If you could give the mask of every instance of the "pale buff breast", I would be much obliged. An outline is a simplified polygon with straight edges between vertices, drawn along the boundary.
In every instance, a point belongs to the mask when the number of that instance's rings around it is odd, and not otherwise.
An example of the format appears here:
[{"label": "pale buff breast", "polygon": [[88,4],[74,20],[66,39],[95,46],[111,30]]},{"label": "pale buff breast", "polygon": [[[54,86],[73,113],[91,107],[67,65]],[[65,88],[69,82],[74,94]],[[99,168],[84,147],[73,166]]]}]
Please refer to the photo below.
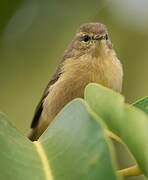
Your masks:
[{"label": "pale buff breast", "polygon": [[73,83],[74,81],[76,83],[74,84],[76,87],[79,86],[87,85],[88,83],[93,82],[101,84],[118,92],[121,92],[122,86],[123,73],[122,66],[120,62],[113,51],[112,51],[108,53],[104,53],[99,56],[95,57],[93,57],[90,55],[85,55],[81,57],[77,60],[73,60],[65,63],[64,70],[65,74],[64,78],[66,79],[70,79]]},{"label": "pale buff breast", "polygon": [[94,63],[91,63],[94,65],[92,65],[94,70],[92,72],[91,77],[93,82],[101,84],[106,87],[110,88],[118,92],[121,92],[122,88],[122,84],[123,74],[122,66],[120,62],[115,55],[113,58],[109,57],[103,58],[102,56],[102,59],[94,60]]},{"label": "pale buff breast", "polygon": [[122,86],[122,66],[120,62],[114,54],[111,56],[100,56],[92,58],[93,57],[88,58],[88,56],[82,56],[81,58],[73,60],[70,59],[65,62],[64,66],[63,73],[57,82],[50,88],[50,92],[44,102],[44,106],[42,116],[42,121],[39,122],[43,123],[45,121],[47,125],[49,124],[60,110],[69,102],[73,99],[79,97],[83,97],[84,89],[87,84],[93,82],[101,84],[116,91],[121,92]]}]

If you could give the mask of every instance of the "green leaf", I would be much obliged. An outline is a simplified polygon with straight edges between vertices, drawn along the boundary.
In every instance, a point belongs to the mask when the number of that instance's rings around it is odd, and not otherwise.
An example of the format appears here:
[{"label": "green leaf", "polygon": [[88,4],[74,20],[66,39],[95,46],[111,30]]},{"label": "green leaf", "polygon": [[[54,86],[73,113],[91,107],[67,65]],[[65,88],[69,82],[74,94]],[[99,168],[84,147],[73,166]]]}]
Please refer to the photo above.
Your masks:
[{"label": "green leaf", "polygon": [[139,100],[134,103],[133,105],[144,111],[144,112],[148,114],[148,97],[146,97],[144,98]]},{"label": "green leaf", "polygon": [[67,105],[57,117],[51,125],[45,132],[38,141],[32,143],[28,139],[23,136],[13,127],[9,123],[7,119],[4,115],[0,114],[0,160],[0,179],[23,180],[54,180],[93,180],[104,179],[117,180],[117,176],[115,172],[114,161],[114,157],[111,156],[112,151],[112,147],[109,141],[104,132],[104,129],[101,123],[96,122],[101,120],[99,119],[95,120],[96,116],[90,110],[87,104],[82,100],[75,100],[68,105]]},{"label": "green leaf", "polygon": [[148,175],[148,142],[147,144],[148,138],[148,118],[146,114],[137,108],[130,105],[125,104],[124,102],[124,98],[119,94],[111,90],[100,85],[94,84],[90,84],[86,87],[85,94],[85,98],[88,103],[93,110],[102,118],[110,130],[112,131],[120,137],[125,143],[134,156],[137,162],[142,170],[147,177]]}]

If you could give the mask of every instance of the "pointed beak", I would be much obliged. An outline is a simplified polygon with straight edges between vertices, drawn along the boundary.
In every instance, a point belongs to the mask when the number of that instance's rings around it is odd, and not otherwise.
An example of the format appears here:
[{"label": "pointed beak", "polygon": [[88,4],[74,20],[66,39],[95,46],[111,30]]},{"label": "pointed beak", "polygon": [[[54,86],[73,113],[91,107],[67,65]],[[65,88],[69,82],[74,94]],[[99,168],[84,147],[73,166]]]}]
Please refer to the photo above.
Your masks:
[{"label": "pointed beak", "polygon": [[94,43],[92,47],[92,55],[96,57],[100,55],[105,46],[106,42],[105,37],[104,39],[104,35],[99,35],[95,36],[93,40],[94,40]]},{"label": "pointed beak", "polygon": [[99,41],[104,39],[104,35],[97,35],[94,37],[94,41],[95,40]]}]

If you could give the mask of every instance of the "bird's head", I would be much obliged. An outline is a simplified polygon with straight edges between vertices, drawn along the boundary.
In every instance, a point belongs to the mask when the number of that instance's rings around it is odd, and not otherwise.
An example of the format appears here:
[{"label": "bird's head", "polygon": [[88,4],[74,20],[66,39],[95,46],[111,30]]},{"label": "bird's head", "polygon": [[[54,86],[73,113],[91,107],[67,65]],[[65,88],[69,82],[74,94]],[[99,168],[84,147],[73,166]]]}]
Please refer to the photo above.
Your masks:
[{"label": "bird's head", "polygon": [[105,50],[110,50],[112,49],[112,45],[106,28],[104,24],[98,23],[86,23],[88,24],[83,24],[79,29],[74,38],[68,49],[67,54],[68,55],[73,56],[75,55],[80,56],[86,54],[90,54],[93,56],[97,56],[101,53],[107,51]]}]

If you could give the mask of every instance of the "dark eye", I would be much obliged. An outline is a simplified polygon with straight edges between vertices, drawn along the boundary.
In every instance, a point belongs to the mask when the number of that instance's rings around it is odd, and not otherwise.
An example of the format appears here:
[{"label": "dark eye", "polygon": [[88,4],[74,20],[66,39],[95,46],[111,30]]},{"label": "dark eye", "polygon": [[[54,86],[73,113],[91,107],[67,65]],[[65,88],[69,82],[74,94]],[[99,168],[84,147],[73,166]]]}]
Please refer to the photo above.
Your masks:
[{"label": "dark eye", "polygon": [[107,41],[108,39],[108,35],[106,33],[105,38]]},{"label": "dark eye", "polygon": [[87,35],[85,35],[82,37],[82,41],[87,42],[91,40],[91,37]]}]

